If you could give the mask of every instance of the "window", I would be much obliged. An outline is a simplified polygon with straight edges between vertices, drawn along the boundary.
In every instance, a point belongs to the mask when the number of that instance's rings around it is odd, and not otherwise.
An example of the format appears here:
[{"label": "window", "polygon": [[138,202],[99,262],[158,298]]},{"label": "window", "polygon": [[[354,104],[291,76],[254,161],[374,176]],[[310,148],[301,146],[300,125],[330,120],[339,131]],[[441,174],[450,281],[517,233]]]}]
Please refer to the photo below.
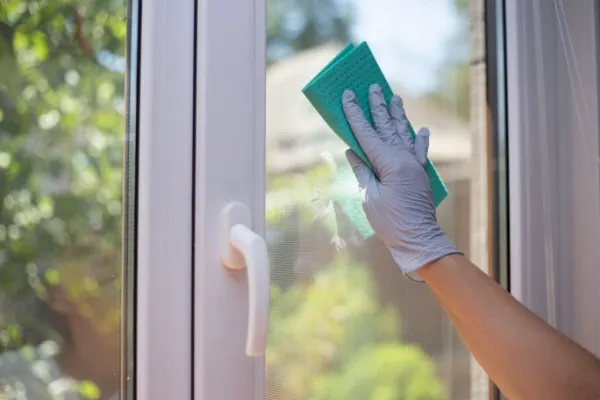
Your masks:
[{"label": "window", "polygon": [[[548,321],[590,349],[600,354],[599,284],[600,191],[599,144],[599,7],[595,1],[439,0],[157,0],[133,1],[0,0],[0,398],[36,400],[65,397],[77,399],[345,400],[387,397],[395,399],[490,399],[500,395],[469,353],[428,288],[405,279],[378,239],[365,232],[355,183],[343,155],[345,148],[304,98],[301,89],[347,43],[367,40],[395,92],[403,96],[411,123],[431,128],[430,154],[451,193],[436,212],[441,225],[468,257]],[[237,229],[253,246],[238,271],[224,268],[223,257],[235,244],[225,217],[232,203],[242,204]],[[262,335],[269,340],[248,350],[245,342]]]},{"label": "window", "polygon": [[6,1],[0,2],[0,278],[0,398],[37,400],[55,398],[91,399],[186,398],[191,394],[192,240],[192,210],[194,2],[144,1],[143,11],[138,1]]},{"label": "window", "polygon": [[[135,197],[123,195],[124,176],[130,191],[135,185],[135,175],[127,156],[135,153],[136,129],[126,129],[127,110],[136,104],[135,96],[126,97],[126,51],[130,27],[137,25],[135,6],[130,11],[125,0],[76,3],[58,0],[46,2],[3,1],[0,10],[1,35],[0,70],[0,212],[0,398],[43,399],[56,398],[109,399],[118,396],[122,375],[120,350],[127,345],[121,341],[121,294],[127,286],[125,278],[133,266],[129,260],[121,270],[122,250],[132,238],[130,229],[122,230],[125,217],[135,224]],[[125,153],[125,143],[134,148],[133,152]]]},{"label": "window", "polygon": [[[486,69],[484,9],[483,2],[403,0],[335,1],[268,1],[267,5],[266,144],[266,226],[272,273],[271,327],[266,359],[266,399],[373,399],[380,390],[393,399],[425,398],[438,399],[457,398],[487,399],[488,380],[466,350],[445,313],[427,287],[404,278],[384,246],[375,237],[363,237],[360,205],[354,176],[348,171],[344,154],[346,147],[331,131],[301,92],[302,87],[326,65],[348,41],[367,40],[395,92],[403,96],[408,116],[415,127],[426,126],[431,130],[430,156],[449,188],[450,196],[438,209],[438,220],[457,245],[485,270],[492,268],[488,261],[488,187],[492,184],[488,169],[490,141],[486,124]],[[276,146],[288,132],[294,132],[294,146]],[[335,187],[346,185],[354,201],[341,198]]]}]

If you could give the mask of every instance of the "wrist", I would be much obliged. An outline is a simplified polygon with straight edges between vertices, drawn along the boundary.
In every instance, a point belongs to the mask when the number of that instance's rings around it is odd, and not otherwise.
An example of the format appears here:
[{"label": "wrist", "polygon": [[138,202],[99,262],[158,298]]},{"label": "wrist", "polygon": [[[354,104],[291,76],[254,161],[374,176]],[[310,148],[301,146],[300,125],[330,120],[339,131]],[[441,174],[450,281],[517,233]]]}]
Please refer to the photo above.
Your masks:
[{"label": "wrist", "polygon": [[402,271],[410,277],[419,280],[419,271],[425,266],[435,263],[439,260],[447,256],[456,254],[460,255],[464,255],[443,232],[440,228],[437,229],[423,230],[421,234],[415,236],[399,242],[393,246],[389,246],[390,253]]},{"label": "wrist", "polygon": [[423,279],[427,281],[439,275],[442,270],[444,273],[448,272],[448,269],[452,269],[452,266],[457,264],[459,258],[464,258],[464,255],[461,253],[453,253],[441,257],[426,264],[421,268],[419,269],[419,273]]}]

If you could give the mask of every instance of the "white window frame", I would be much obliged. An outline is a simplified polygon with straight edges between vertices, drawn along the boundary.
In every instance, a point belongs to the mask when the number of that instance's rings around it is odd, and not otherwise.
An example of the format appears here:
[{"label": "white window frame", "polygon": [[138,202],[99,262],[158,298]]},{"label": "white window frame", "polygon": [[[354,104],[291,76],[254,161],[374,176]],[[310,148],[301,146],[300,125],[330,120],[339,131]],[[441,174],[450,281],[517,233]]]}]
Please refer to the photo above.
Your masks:
[{"label": "white window frame", "polygon": [[252,215],[252,230],[264,237],[265,183],[265,53],[266,8],[265,0],[199,0],[197,9],[196,60],[195,220],[194,329],[194,398],[201,400],[234,399],[238,400],[265,399],[264,357],[252,358],[245,355],[245,347],[248,316],[248,286],[245,270],[233,271],[226,270],[221,262],[219,251],[220,213],[227,204],[235,200],[248,206]]},{"label": "white window frame", "polygon": [[193,169],[193,110],[195,0],[138,0],[141,5],[140,47],[130,53],[139,58],[139,96],[137,141],[138,145],[137,198],[137,243],[135,331],[136,335],[135,384],[136,389],[135,398],[147,400],[192,399],[192,287]]},{"label": "white window frame", "polygon": [[225,399],[248,400],[265,398],[265,358],[250,358],[245,355],[244,346],[246,338],[248,285],[245,270],[232,272],[224,268],[220,259],[220,212],[231,201],[244,202],[251,210],[253,217],[251,229],[264,236],[265,182],[265,112],[266,0],[199,0],[197,12],[195,105],[196,109],[195,140],[195,173],[194,302],[194,361],[193,377],[194,397],[202,400]]},{"label": "white window frame", "polygon": [[[150,399],[178,398],[219,399],[264,399],[264,358],[249,358],[244,351],[247,323],[247,282],[245,270],[233,272],[224,269],[219,258],[220,209],[233,200],[248,204],[254,217],[251,229],[264,236],[265,144],[265,0],[179,0],[147,0],[142,6],[138,149],[137,294],[137,344],[136,373],[137,398]],[[572,172],[586,165],[571,153],[556,171],[555,182],[542,191],[541,183],[549,178],[539,170],[541,140],[548,152],[555,155],[570,143],[565,131],[586,139],[594,150],[598,149],[598,118],[568,123],[580,106],[598,112],[598,10],[592,0],[577,1],[506,0],[506,48],[509,167],[510,291],[520,300],[592,350],[600,354],[600,320],[592,318],[600,301],[600,271],[591,266],[600,259],[599,226],[588,221],[600,219],[600,191],[589,190],[600,186],[600,171],[589,169],[586,179]],[[565,59],[554,5],[560,4],[574,44],[572,56]],[[556,285],[556,279],[570,279],[571,285],[554,305],[546,302],[547,285]],[[571,87],[551,84],[566,78],[567,68],[574,68],[586,85]],[[547,61],[541,71],[530,61],[542,47]],[[543,74],[545,93],[530,83],[534,73]],[[554,261],[554,282],[547,281],[547,261]],[[549,236],[556,242],[549,248],[545,245]],[[550,218],[544,218],[543,208],[550,209]],[[580,57],[587,62],[571,64]],[[564,124],[551,124],[556,117]]]},{"label": "white window frame", "polygon": [[[600,302],[600,223],[600,180],[598,164],[594,167],[582,153],[588,150],[593,158],[598,156],[599,109],[598,88],[598,7],[593,0],[567,1],[563,0],[543,1],[506,0],[509,154],[510,228],[510,291],[526,305],[589,349],[600,355],[600,320],[597,306]],[[543,171],[539,167],[542,156],[540,150],[550,155],[556,164],[552,171]],[[546,300],[551,289],[555,294],[555,302]],[[569,71],[576,77],[574,86],[570,84]],[[536,57],[543,57],[543,63],[536,62]],[[541,79],[544,85],[535,84]],[[552,267],[553,274],[546,273]]]}]

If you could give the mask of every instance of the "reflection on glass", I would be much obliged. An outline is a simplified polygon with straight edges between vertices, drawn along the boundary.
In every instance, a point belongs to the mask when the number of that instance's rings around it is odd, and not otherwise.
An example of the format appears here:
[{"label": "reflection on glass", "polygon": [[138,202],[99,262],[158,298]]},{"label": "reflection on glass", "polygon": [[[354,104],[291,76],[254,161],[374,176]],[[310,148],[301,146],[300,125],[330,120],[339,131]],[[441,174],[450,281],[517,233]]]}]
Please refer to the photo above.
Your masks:
[{"label": "reflection on glass", "polygon": [[430,155],[448,186],[451,195],[438,210],[438,220],[460,248],[469,253],[474,234],[474,210],[485,209],[486,198],[472,200],[471,164],[483,161],[471,159],[472,133],[469,126],[481,126],[482,97],[473,93],[485,93],[485,79],[470,79],[481,69],[483,57],[476,55],[472,43],[483,38],[482,25],[470,23],[469,19],[483,18],[482,1],[438,0],[330,0],[306,1],[268,0],[267,131],[267,236],[272,267],[272,304],[271,327],[267,357],[267,396],[268,400],[459,399],[484,399],[487,382],[478,380],[471,358],[447,317],[426,286],[404,278],[385,248],[376,238],[362,238],[349,208],[339,204],[335,189],[343,179],[355,186],[354,176],[341,174],[345,167],[344,146],[319,117],[300,90],[349,40],[367,40],[395,91],[403,97],[409,117],[416,127],[428,126],[432,133]]},{"label": "reflection on glass", "polygon": [[0,399],[117,399],[119,389],[122,216],[123,150],[125,135],[124,64],[127,27],[127,0],[90,1],[48,0],[2,0],[0,7]]}]

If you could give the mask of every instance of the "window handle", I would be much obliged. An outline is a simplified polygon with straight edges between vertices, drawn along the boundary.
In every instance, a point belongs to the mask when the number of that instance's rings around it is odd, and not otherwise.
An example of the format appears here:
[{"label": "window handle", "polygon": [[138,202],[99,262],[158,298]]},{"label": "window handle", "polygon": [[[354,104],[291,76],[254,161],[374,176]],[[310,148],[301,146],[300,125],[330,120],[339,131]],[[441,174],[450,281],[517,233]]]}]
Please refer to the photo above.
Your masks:
[{"label": "window handle", "polygon": [[226,268],[234,270],[247,269],[249,290],[248,327],[246,345],[246,355],[253,357],[259,357],[264,355],[266,347],[269,319],[270,273],[266,242],[262,237],[250,229],[251,219],[250,211],[244,203],[234,202],[223,208],[221,218],[221,260]]}]

